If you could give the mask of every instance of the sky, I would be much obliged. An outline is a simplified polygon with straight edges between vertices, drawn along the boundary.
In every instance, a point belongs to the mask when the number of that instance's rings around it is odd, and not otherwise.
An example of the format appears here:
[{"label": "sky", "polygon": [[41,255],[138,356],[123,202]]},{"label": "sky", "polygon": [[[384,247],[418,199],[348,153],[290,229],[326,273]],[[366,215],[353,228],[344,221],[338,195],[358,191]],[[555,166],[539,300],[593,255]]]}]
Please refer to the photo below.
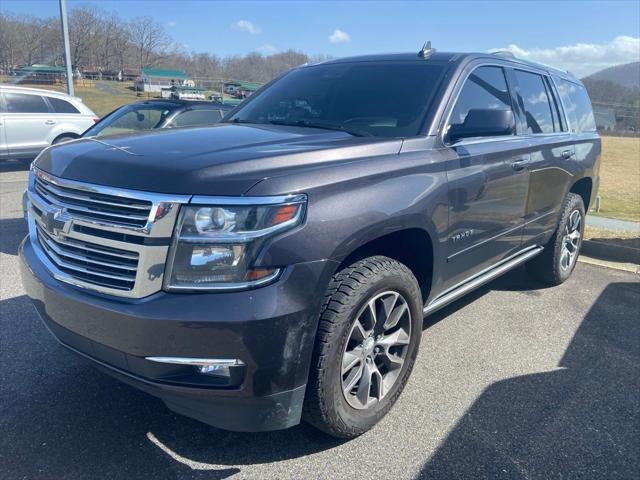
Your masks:
[{"label": "sky", "polygon": [[[241,55],[254,51],[268,54],[293,48],[309,54],[324,54],[337,57],[371,53],[417,51],[426,40],[431,40],[434,48],[444,51],[488,51],[507,48],[519,56],[569,70],[580,77],[609,66],[640,60],[640,1],[456,1],[443,2],[399,1],[268,1],[114,0],[67,0],[68,9],[81,5],[93,5],[104,10],[116,12],[125,19],[147,14],[164,25],[178,47],[187,51],[208,52],[222,56]],[[59,15],[58,0],[0,0],[0,11],[47,17]]]}]

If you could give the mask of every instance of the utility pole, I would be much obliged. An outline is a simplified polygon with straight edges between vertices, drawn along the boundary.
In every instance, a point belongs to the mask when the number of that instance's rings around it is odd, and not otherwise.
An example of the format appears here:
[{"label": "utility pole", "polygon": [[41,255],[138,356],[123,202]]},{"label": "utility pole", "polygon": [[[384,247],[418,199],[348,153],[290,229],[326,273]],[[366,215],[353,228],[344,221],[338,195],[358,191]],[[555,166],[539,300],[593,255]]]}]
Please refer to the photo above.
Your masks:
[{"label": "utility pole", "polygon": [[60,14],[64,51],[68,94],[73,96],[74,94],[73,75],[71,61],[67,16],[66,7],[66,0],[59,0]]}]

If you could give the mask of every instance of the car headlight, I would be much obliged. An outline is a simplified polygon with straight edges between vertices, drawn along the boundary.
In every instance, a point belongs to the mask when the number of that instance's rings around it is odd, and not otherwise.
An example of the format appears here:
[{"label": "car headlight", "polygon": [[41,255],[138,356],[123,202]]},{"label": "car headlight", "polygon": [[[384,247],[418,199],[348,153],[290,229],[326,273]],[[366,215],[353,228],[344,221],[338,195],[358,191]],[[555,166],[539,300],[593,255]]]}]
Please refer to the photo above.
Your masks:
[{"label": "car headlight", "polygon": [[254,268],[253,264],[261,248],[267,239],[301,224],[304,218],[307,197],[301,194],[284,197],[255,197],[221,201],[217,204],[202,204],[198,197],[193,200],[199,204],[190,204],[182,207],[176,226],[165,274],[165,290],[196,290],[245,289],[265,284],[278,277],[279,268]]}]

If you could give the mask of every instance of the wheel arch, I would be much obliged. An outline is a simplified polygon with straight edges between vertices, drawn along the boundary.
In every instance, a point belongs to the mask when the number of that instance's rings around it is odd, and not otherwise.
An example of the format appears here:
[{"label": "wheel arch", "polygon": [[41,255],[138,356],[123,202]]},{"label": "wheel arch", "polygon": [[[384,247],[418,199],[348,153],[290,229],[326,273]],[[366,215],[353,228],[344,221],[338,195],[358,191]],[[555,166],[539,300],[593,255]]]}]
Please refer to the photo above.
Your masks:
[{"label": "wheel arch", "polygon": [[593,180],[589,177],[582,177],[573,183],[568,193],[573,193],[578,195],[582,198],[585,208],[585,212],[589,210],[593,188]]},{"label": "wheel arch", "polygon": [[53,140],[51,142],[52,145],[56,143],[60,138],[67,137],[71,138],[76,139],[80,138],[80,135],[74,132],[64,132],[55,136]]},{"label": "wheel arch", "polygon": [[386,256],[402,263],[410,269],[418,281],[421,289],[423,303],[427,298],[432,286],[434,271],[434,247],[435,243],[432,236],[427,229],[413,226],[385,233],[373,238],[369,237],[361,242],[349,251],[344,253],[336,272],[347,266],[364,258],[376,255]]}]

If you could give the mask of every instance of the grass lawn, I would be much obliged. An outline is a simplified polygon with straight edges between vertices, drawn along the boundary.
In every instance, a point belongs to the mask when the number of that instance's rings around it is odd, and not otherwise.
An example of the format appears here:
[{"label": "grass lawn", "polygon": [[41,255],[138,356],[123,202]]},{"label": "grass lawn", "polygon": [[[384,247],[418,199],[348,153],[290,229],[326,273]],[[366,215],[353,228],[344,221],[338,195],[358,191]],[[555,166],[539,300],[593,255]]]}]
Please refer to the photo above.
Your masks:
[{"label": "grass lawn", "polygon": [[585,229],[585,233],[584,238],[588,240],[593,240],[601,242],[639,249],[640,249],[640,239],[638,236],[637,232],[621,231],[615,231],[587,226]]},{"label": "grass lawn", "polygon": [[602,136],[602,153],[600,173],[600,186],[598,194],[601,198],[600,211],[595,215],[634,221],[640,221],[640,137],[618,137]]}]

